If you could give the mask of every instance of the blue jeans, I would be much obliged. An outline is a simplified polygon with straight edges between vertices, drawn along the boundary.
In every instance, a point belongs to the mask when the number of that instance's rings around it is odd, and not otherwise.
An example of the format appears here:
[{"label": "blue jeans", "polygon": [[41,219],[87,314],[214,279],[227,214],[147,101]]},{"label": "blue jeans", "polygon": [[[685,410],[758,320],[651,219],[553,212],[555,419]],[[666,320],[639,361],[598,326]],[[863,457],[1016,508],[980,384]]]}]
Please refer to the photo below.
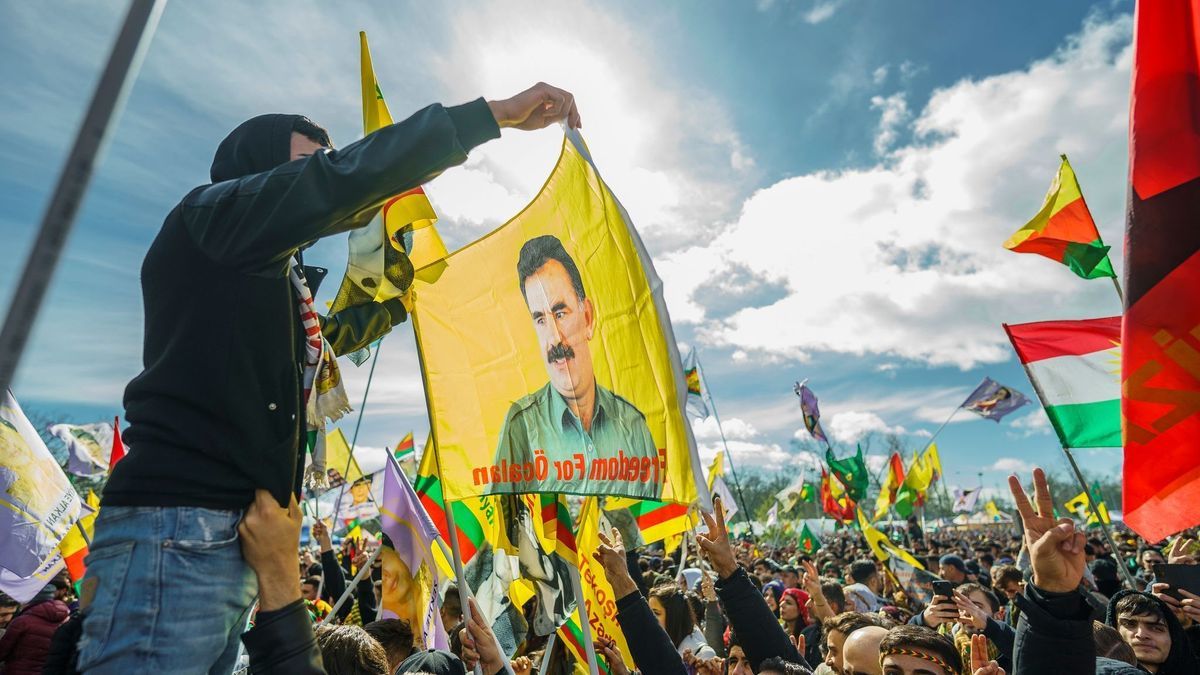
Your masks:
[{"label": "blue jeans", "polygon": [[79,647],[78,670],[85,673],[162,673],[228,675],[235,665],[239,641],[257,592],[255,576],[242,557],[237,531],[242,512],[186,507],[136,507],[104,506],[97,517],[95,535],[86,560],[87,570],[82,587],[96,586],[94,598],[84,613],[83,632]]}]

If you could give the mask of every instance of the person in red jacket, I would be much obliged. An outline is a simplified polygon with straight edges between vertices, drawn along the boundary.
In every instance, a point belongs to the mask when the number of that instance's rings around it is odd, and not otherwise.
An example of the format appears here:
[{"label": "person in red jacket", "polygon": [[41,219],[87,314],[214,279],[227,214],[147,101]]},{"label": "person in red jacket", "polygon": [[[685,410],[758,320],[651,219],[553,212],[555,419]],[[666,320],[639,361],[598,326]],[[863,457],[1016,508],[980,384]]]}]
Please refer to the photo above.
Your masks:
[{"label": "person in red jacket", "polygon": [[56,589],[53,585],[47,585],[17,614],[0,638],[0,659],[5,675],[41,675],[54,633],[69,618],[70,612],[66,604],[54,598]]}]

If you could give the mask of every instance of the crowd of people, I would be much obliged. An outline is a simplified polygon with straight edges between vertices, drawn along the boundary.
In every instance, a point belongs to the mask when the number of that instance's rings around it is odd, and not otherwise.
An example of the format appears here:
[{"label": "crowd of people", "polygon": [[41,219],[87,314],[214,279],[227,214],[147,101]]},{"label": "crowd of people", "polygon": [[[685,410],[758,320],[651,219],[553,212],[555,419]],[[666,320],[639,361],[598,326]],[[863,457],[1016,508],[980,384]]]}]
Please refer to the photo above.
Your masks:
[{"label": "crowd of people", "polygon": [[[695,535],[696,548],[681,547],[668,557],[659,549],[626,551],[616,530],[603,535],[600,549],[583,552],[600,562],[616,597],[617,617],[630,652],[622,655],[615,641],[600,639],[594,647],[612,674],[623,675],[629,661],[643,674],[727,675],[820,673],[838,675],[970,675],[1152,672],[1161,675],[1200,673],[1200,596],[1162,583],[1155,576],[1156,563],[1195,564],[1194,533],[1182,533],[1163,549],[1120,532],[1121,547],[1137,545],[1132,589],[1122,582],[1117,558],[1100,537],[1090,537],[1067,519],[1056,519],[1043,473],[1035,472],[1035,499],[1031,504],[1014,477],[1012,485],[1025,535],[1001,540],[996,531],[925,533],[915,526],[893,535],[937,575],[923,604],[923,589],[903,584],[886,563],[875,560],[862,534],[850,528],[826,536],[815,555],[802,554],[794,541],[764,542],[728,536],[720,500],[705,518],[708,534]],[[465,614],[454,585],[443,588],[442,616],[452,650],[424,650],[407,621],[377,618],[380,604],[378,574],[361,574],[354,589],[346,589],[370,556],[345,539],[339,548],[319,521],[312,529],[313,548],[297,549],[302,518],[296,505],[282,510],[264,490],[239,525],[242,552],[257,578],[259,600],[244,642],[243,666],[255,673],[329,673],[337,675],[387,675],[393,673],[464,673],[478,666],[483,673],[572,673],[573,659],[560,641],[548,646],[547,636],[529,635],[512,657],[505,657],[473,599]],[[73,673],[80,628],[79,600],[70,584],[59,578],[22,607],[7,599],[0,600],[0,673]]]}]

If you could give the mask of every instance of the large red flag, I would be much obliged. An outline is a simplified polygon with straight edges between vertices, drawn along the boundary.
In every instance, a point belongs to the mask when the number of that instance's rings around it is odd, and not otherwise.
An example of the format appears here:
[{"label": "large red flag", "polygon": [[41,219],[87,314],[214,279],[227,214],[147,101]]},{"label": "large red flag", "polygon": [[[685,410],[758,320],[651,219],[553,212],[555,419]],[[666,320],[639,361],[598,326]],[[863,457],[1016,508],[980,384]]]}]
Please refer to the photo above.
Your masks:
[{"label": "large red flag", "polygon": [[1124,425],[1124,516],[1127,524],[1150,542],[1200,523],[1200,221],[1200,0],[1152,1],[1137,2],[1130,128],[1130,188],[1126,237],[1126,304],[1122,335],[1122,413]]}]

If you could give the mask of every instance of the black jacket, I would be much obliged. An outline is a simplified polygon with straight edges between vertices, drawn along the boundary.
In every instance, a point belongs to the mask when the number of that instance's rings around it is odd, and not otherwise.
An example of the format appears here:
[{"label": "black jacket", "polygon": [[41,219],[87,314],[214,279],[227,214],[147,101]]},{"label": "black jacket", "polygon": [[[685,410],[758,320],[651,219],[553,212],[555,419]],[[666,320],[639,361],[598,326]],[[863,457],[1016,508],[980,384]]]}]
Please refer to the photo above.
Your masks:
[{"label": "black jacket", "polygon": [[320,652],[315,640],[312,623],[303,600],[298,600],[278,610],[257,612],[254,628],[240,636],[246,648],[250,663],[249,673],[271,673],[303,675],[325,675]]},{"label": "black jacket", "polygon": [[785,631],[748,578],[745,570],[740,567],[726,579],[718,579],[715,586],[729,623],[745,653],[753,671],[757,672],[763,660],[775,657],[798,664],[811,670],[811,666],[798,652]]},{"label": "black jacket", "polygon": [[[499,134],[498,126],[483,99],[456,108],[433,105],[341,149],[287,162],[294,115],[266,115],[247,121],[222,142],[212,167],[212,184],[194,189],[170,212],[146,256],[141,273],[145,314],[144,369],[126,388],[125,403],[130,453],[114,470],[103,495],[104,505],[192,506],[238,510],[253,500],[255,488],[267,488],[282,505],[299,486],[304,418],[301,394],[303,339],[296,300],[287,272],[287,261],[309,242],[367,225],[387,197],[429,181],[445,169],[463,162],[471,148]],[[386,308],[369,306],[370,318],[325,327],[327,333],[374,322],[374,328],[335,335],[335,350],[348,351],[383,333],[395,319]]]},{"label": "black jacket", "polygon": [[1172,643],[1166,662],[1159,666],[1156,675],[1194,675],[1200,673],[1200,665],[1195,656],[1191,643],[1182,626],[1170,607],[1150,594],[1127,590],[1122,590],[1113,595],[1109,602],[1105,623],[1117,629],[1116,605],[1122,598],[1132,595],[1141,595],[1152,601],[1160,610],[1167,624]]},{"label": "black jacket", "polygon": [[1075,591],[1068,593],[1052,593],[1039,590],[1031,583],[1026,583],[1024,594],[1015,599],[1021,610],[1014,644],[1013,675],[1066,675],[1075,673],[1105,675],[1136,675],[1141,671],[1123,662],[1105,658],[1097,658],[1092,626],[1091,607],[1081,593]]},{"label": "black jacket", "polygon": [[687,671],[679,654],[668,635],[658,622],[641,593],[632,592],[616,601],[617,619],[630,650],[630,657],[638,670],[647,675],[687,675]]}]

